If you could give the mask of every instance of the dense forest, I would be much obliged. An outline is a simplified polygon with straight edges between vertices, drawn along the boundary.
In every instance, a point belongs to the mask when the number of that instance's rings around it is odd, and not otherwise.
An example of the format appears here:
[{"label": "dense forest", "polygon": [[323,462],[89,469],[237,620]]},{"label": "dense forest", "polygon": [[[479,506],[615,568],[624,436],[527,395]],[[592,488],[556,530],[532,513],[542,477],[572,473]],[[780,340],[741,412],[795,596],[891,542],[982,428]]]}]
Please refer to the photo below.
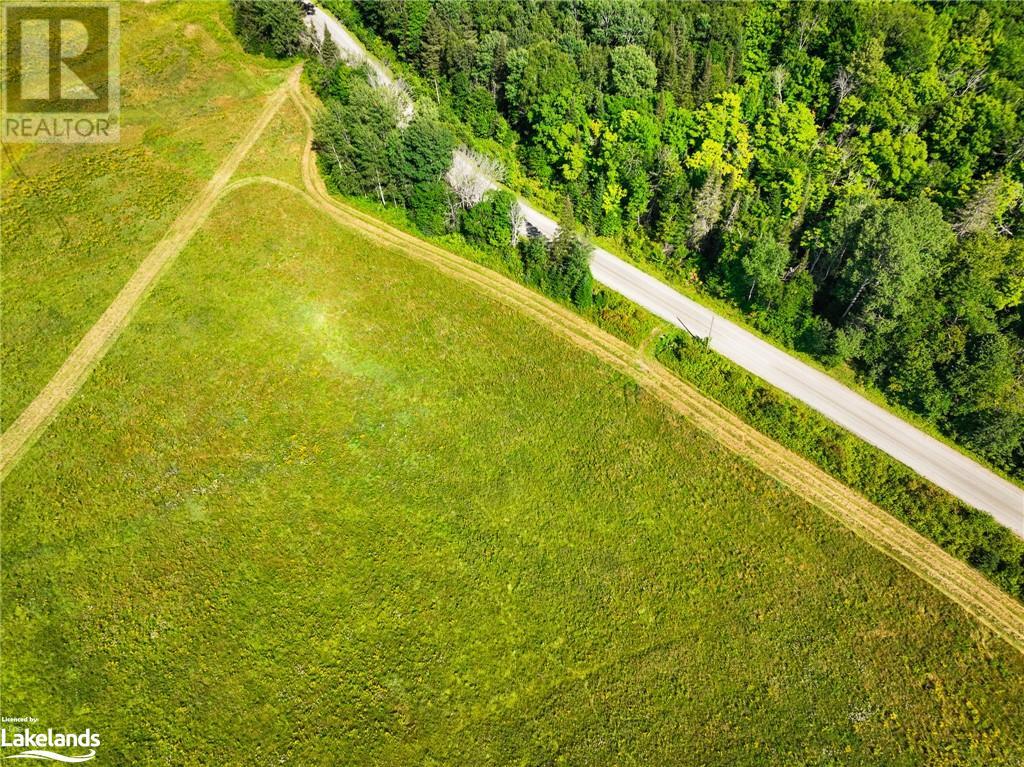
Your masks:
[{"label": "dense forest", "polygon": [[596,0],[477,2],[462,0],[353,0],[360,18],[429,84],[423,98],[443,98],[476,136],[508,146],[527,175],[569,199],[576,218],[594,233],[618,239],[630,253],[738,305],[761,331],[830,365],[847,363],[867,382],[1016,476],[1024,474],[1024,242],[1020,239],[1024,146],[1024,5],[1001,3],[674,2],[663,0]]}]

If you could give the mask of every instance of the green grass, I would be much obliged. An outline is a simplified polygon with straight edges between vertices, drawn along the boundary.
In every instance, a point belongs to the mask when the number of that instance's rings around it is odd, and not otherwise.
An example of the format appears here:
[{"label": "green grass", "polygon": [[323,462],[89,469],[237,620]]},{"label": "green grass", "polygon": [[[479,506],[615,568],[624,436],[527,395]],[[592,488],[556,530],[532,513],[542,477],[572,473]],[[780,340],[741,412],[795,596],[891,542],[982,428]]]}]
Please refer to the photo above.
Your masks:
[{"label": "green grass", "polygon": [[[411,221],[405,208],[397,206],[385,206],[369,198],[338,194],[337,197],[358,210],[369,213],[394,227],[436,244],[450,251],[526,285],[518,252],[511,249],[486,249],[472,245],[458,232],[441,235],[426,235]],[[590,308],[582,312],[569,301],[560,302],[568,308],[583,315],[603,329],[639,349],[652,340],[652,334],[664,325],[660,319],[616,293],[599,285],[595,285],[594,299]]]},{"label": "green grass", "polygon": [[268,126],[239,166],[235,174],[234,179],[255,176],[269,176],[288,183],[300,189],[304,186],[302,176],[300,159],[306,144],[308,128],[297,106],[289,99],[282,106],[277,116]]},{"label": "green grass", "polygon": [[146,4],[132,2],[121,5],[122,140],[110,145],[12,145],[5,148],[2,184],[3,214],[3,373],[0,427],[6,428],[49,379],[138,265],[249,127],[265,101],[265,94],[283,79],[289,65],[245,56],[231,33],[228,5],[207,3]]},{"label": "green grass", "polygon": [[51,727],[91,726],[103,738],[99,757],[109,764],[660,764],[1017,764],[1024,755],[1024,661],[931,589],[670,413],[625,379],[524,318],[401,256],[371,245],[276,187],[249,186],[222,203],[73,401],[4,483],[2,694],[5,712],[30,712]]}]

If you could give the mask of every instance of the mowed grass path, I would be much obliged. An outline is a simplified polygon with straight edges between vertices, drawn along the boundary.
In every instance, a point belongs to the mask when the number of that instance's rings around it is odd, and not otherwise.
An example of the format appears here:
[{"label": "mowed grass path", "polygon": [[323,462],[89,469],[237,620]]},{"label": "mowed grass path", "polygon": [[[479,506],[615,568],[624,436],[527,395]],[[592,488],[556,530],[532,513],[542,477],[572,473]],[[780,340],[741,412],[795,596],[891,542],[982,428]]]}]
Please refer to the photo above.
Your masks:
[{"label": "mowed grass path", "polygon": [[194,2],[146,4],[129,1],[121,5],[122,140],[110,145],[10,145],[4,149],[2,185],[3,213],[3,266],[0,284],[3,306],[2,391],[0,395],[0,427],[5,430],[50,378],[178,214],[199,191],[264,106],[266,94],[283,80],[290,65],[244,55],[230,30],[231,16],[226,3]]},{"label": "mowed grass path", "polygon": [[49,726],[91,727],[102,735],[106,764],[880,764],[1018,764],[1024,756],[1024,660],[930,588],[676,417],[625,379],[530,321],[397,254],[374,246],[278,187],[253,184],[226,197],[77,396],[11,474],[3,487],[3,711],[31,713]]}]

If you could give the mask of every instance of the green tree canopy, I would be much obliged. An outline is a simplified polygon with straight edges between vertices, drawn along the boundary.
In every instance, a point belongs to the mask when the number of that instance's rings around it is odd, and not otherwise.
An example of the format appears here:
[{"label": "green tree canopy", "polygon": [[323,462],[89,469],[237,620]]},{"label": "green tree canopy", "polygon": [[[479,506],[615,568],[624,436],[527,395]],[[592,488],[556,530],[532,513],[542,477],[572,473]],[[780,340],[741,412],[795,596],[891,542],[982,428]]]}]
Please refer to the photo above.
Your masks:
[{"label": "green tree canopy", "polygon": [[278,0],[231,0],[234,22],[234,31],[247,51],[277,58],[285,58],[299,54],[304,26],[301,8],[298,3]]}]

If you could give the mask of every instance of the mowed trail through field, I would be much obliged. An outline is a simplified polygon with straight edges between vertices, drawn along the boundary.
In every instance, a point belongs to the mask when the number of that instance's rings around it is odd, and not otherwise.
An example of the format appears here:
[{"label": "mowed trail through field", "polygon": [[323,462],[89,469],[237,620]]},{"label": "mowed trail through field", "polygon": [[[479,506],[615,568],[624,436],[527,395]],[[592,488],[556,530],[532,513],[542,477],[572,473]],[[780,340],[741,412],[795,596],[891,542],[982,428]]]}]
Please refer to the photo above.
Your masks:
[{"label": "mowed trail through field", "polygon": [[[313,148],[312,117],[317,105],[300,91],[298,68],[272,96],[250,131],[228,156],[200,195],[186,208],[44,389],[0,438],[0,477],[4,476],[85,381],[94,365],[102,358],[159,277],[196,232],[217,202],[239,187],[268,182],[289,189],[307,203],[372,240],[400,250],[404,255],[422,262],[527,315],[565,339],[637,381],[645,391],[850,529],[854,533],[931,584],[1017,650],[1024,654],[1024,607],[982,576],[806,460],[785,449],[636,350],[576,314],[520,284],[331,198],[319,173]],[[308,125],[301,165],[304,190],[271,177],[253,176],[231,182],[232,175],[288,97],[292,98]]]},{"label": "mowed trail through field", "polygon": [[128,323],[133,313],[162,272],[181,251],[201,225],[241,163],[297,84],[302,68],[296,67],[272,95],[250,130],[222,162],[199,195],[190,202],[148,254],[95,324],[88,331],[44,388],[0,437],[0,479],[6,477],[18,458],[34,441],[52,419],[83,384],[94,364],[98,361]]}]

